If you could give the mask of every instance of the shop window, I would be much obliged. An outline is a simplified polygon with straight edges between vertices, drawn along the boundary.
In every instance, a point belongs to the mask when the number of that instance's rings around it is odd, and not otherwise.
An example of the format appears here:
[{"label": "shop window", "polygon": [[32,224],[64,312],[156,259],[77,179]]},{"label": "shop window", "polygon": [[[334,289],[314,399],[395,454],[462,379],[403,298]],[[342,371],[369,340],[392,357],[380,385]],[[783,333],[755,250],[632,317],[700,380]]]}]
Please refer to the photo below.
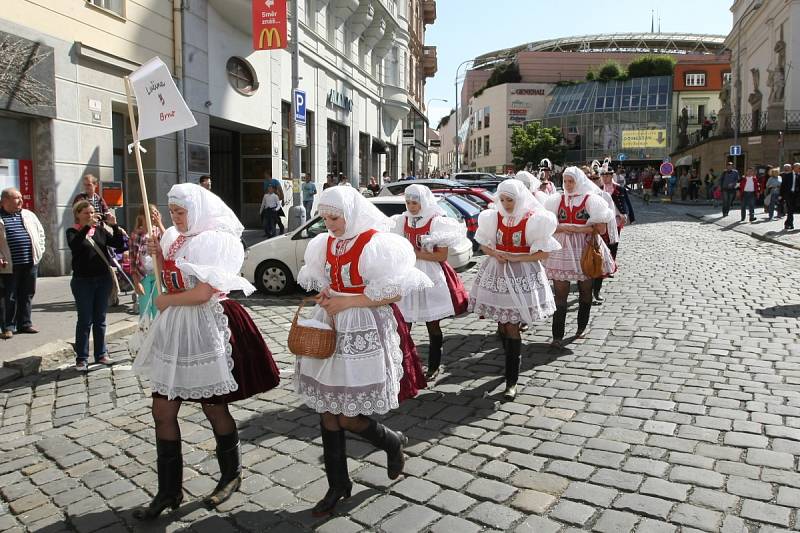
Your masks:
[{"label": "shop window", "polygon": [[336,176],[340,173],[347,174],[348,133],[350,128],[328,119],[327,128],[327,146],[328,160],[327,173]]},{"label": "shop window", "polygon": [[365,187],[369,181],[369,165],[370,143],[370,135],[363,133],[359,133],[359,185]]},{"label": "shop window", "polygon": [[125,17],[125,0],[86,0],[86,3],[92,6],[100,8],[111,12],[121,17]]},{"label": "shop window", "polygon": [[702,87],[706,85],[706,73],[686,73],[685,76],[685,85],[688,87]]},{"label": "shop window", "polygon": [[732,73],[730,72],[726,72],[722,73],[722,79],[723,83],[731,83],[732,79]]},{"label": "shop window", "polygon": [[248,96],[253,94],[258,89],[258,82],[254,70],[248,62],[242,58],[234,56],[228,59],[226,66],[227,77],[229,82],[234,89],[241,94]]}]

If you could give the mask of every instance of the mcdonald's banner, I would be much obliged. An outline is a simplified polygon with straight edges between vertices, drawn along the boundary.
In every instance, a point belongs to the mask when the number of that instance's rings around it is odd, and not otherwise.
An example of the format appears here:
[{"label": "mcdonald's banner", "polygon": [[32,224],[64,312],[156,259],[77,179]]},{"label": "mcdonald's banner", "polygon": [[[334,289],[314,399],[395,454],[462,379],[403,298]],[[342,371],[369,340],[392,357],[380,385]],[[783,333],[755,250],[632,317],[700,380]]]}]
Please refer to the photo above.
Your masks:
[{"label": "mcdonald's banner", "polygon": [[287,0],[252,0],[253,50],[270,50],[287,48],[288,43],[287,24]]}]

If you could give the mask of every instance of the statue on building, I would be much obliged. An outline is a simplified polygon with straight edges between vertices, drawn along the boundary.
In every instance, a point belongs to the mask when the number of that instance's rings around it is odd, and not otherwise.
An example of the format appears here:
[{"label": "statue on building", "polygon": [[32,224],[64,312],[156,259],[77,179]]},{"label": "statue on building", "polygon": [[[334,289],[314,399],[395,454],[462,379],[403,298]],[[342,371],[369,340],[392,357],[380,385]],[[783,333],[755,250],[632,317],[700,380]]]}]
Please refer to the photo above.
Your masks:
[{"label": "statue on building", "polygon": [[689,144],[688,129],[689,120],[689,116],[687,107],[683,107],[681,114],[677,122],[678,136],[678,148],[681,148]]},{"label": "statue on building", "polygon": [[776,65],[774,69],[768,69],[768,77],[767,86],[770,87],[769,101],[770,105],[775,104],[783,104],[784,100],[785,86],[785,52],[786,44],[782,39],[776,42],[774,50],[777,56]]},{"label": "statue on building", "polygon": [[752,82],[753,88],[753,92],[749,95],[748,100],[754,111],[760,108],[760,105],[763,97],[761,92],[759,88],[760,82],[760,70],[757,68],[751,68]]},{"label": "statue on building", "polygon": [[726,80],[723,84],[722,90],[719,92],[720,108],[718,115],[718,125],[719,133],[723,135],[729,134],[731,130],[731,80]]}]

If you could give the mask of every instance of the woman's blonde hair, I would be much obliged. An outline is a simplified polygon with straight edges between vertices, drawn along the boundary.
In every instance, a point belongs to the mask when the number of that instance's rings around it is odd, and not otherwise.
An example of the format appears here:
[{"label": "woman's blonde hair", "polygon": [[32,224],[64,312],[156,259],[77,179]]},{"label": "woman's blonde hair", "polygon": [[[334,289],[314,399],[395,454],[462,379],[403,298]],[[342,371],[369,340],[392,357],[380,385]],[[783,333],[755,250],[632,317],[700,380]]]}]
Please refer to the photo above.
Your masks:
[{"label": "woman's blonde hair", "polygon": [[82,200],[75,203],[72,208],[73,212],[74,220],[77,224],[78,221],[78,214],[85,209],[92,206],[90,202],[86,200]]},{"label": "woman's blonde hair", "polygon": [[[138,229],[141,228],[146,227],[145,215],[150,214],[145,212],[145,206],[143,205],[139,207],[135,221],[134,229]],[[157,210],[157,206],[153,204],[149,204],[149,212],[152,212],[152,210]]]}]

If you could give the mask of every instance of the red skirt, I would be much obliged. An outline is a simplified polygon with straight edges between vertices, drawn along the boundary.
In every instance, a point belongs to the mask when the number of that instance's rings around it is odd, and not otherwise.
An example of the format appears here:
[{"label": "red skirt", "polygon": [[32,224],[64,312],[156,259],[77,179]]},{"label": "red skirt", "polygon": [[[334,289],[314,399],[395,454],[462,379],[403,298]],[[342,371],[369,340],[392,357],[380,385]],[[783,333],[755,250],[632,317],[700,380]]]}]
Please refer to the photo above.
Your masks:
[{"label": "red skirt", "polygon": [[398,396],[398,400],[402,402],[407,399],[415,397],[421,389],[426,388],[427,384],[424,374],[410,330],[399,309],[395,304],[391,304],[395,319],[398,325],[397,332],[400,337],[401,345],[403,356],[402,364],[404,373],[400,381],[400,388]]},{"label": "red skirt", "polygon": [[[182,400],[211,404],[222,404],[244,399],[271,390],[279,384],[279,370],[259,330],[245,309],[236,300],[226,299],[221,302],[226,316],[231,334],[230,341],[234,365],[232,371],[232,375],[238,385],[238,389],[228,394],[193,400]],[[167,397],[153,392],[152,397],[163,398]]]},{"label": "red skirt", "polygon": [[440,262],[451,297],[454,310],[454,318],[466,314],[468,311],[469,295],[460,278],[447,261]]}]

